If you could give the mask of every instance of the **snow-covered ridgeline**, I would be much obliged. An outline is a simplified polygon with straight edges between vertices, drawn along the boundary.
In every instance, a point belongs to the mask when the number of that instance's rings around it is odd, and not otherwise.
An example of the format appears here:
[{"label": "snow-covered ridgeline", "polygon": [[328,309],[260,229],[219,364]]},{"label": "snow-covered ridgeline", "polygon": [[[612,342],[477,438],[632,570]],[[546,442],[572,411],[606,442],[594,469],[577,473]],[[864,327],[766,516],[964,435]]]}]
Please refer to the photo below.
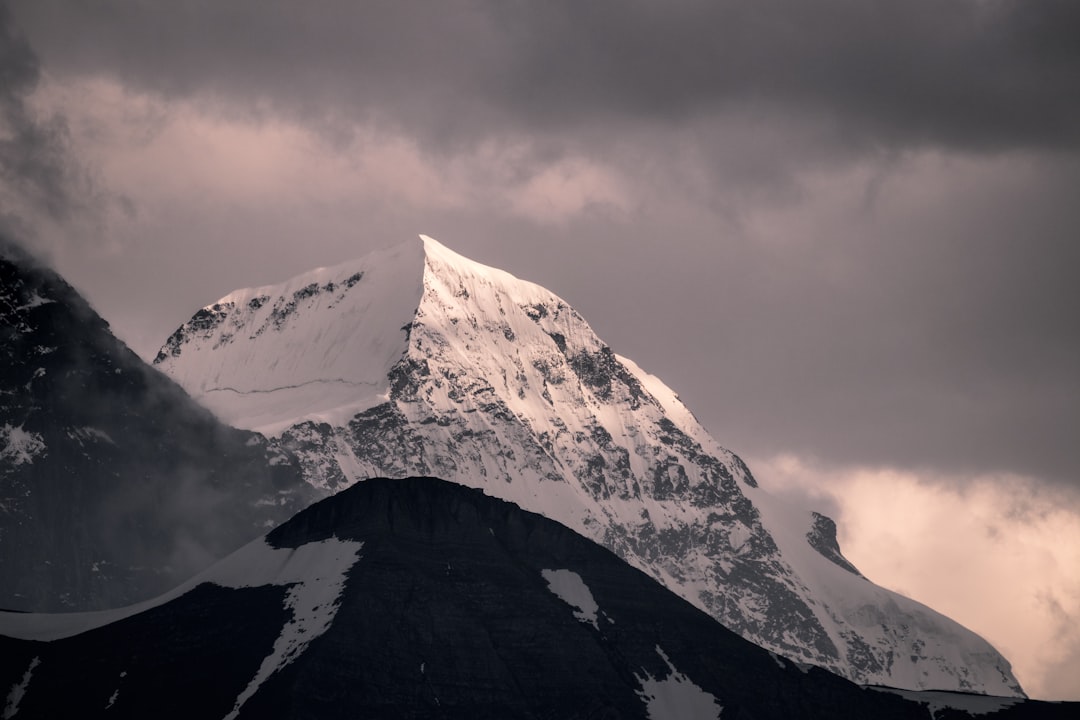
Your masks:
[{"label": "snow-covered ridgeline", "polygon": [[905,657],[892,657],[892,662],[877,673],[868,673],[864,683],[917,689],[955,689],[1001,696],[1016,695],[1020,687],[1012,675],[1010,665],[986,640],[949,618],[923,604],[882,587],[836,562],[827,561],[807,540],[817,530],[816,514],[782,501],[761,488],[751,488],[746,491],[801,586],[800,594],[817,601],[809,605],[837,647],[855,648],[875,657],[887,657],[898,648],[908,653]]},{"label": "snow-covered ridgeline", "polygon": [[[388,374],[405,352],[405,327],[412,321],[422,290],[422,247],[403,244],[354,262],[310,271],[279,285],[238,290],[203,308],[167,341],[154,363],[175,378],[189,393],[232,425],[275,435],[302,417],[338,424],[373,405],[386,401],[389,391]],[[305,333],[283,331],[302,322]],[[229,352],[213,352],[226,345]]]},{"label": "snow-covered ridgeline", "polygon": [[468,485],[552,518],[604,544],[744,636],[796,661],[822,665],[860,682],[1015,694],[1020,692],[1007,664],[984,640],[924,606],[874,586],[842,559],[829,522],[779,501],[759,486],[739,458],[720,446],[665,384],[611,351],[572,307],[546,289],[459,256],[428,237],[420,241],[276,286],[236,292],[200,312],[165,345],[156,362],[228,422],[270,434],[279,447],[300,457],[311,483],[329,490],[372,476],[433,475]]}]

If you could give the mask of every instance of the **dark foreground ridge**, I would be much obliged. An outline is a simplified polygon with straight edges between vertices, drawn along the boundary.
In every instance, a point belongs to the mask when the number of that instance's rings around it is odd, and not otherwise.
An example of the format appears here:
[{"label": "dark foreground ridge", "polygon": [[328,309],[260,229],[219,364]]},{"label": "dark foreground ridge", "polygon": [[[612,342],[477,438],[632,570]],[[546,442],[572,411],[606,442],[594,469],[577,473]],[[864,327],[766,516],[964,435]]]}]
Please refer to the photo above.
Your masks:
[{"label": "dark foreground ridge", "polygon": [[[902,696],[860,687],[823,670],[798,666],[745,641],[605,549],[554,522],[468,488],[430,478],[367,480],[304,510],[265,537],[268,545],[294,557],[351,542],[362,543],[337,598],[327,626],[287,663],[252,687],[261,665],[296,625],[303,602],[288,599],[298,586],[267,585],[235,589],[207,583],[153,609],[73,637],[47,642],[0,638],[0,689],[18,718],[87,717],[223,718],[230,715],[246,687],[253,691],[237,709],[239,718],[780,718],[962,718],[970,715],[946,708],[933,716],[917,692]],[[1077,704],[1051,704],[1009,699],[990,718],[1076,718]],[[320,565],[318,555],[305,555],[307,567]]]}]

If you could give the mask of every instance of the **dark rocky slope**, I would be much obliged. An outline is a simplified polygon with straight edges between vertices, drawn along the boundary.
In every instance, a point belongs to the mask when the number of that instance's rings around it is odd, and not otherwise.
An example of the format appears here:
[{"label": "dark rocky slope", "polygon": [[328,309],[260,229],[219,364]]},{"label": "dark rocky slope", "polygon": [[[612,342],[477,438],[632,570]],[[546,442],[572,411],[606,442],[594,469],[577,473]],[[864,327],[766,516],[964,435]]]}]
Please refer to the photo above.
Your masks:
[{"label": "dark rocky slope", "polygon": [[0,243],[0,608],[52,611],[109,607],[155,596],[288,517],[309,502],[312,495],[292,460],[268,449],[261,435],[224,426],[173,382],[149,366],[112,335],[107,325],[72,287],[13,246]]},{"label": "dark rocky slope", "polygon": [[[18,718],[125,716],[279,718],[625,718],[712,717],[735,718],[932,718],[917,692],[904,697],[861,687],[820,669],[798,666],[742,639],[613,554],[556,523],[475,490],[429,478],[362,482],[305,510],[207,575],[211,579],[160,605],[80,634],[50,642],[0,638],[0,688],[11,687]],[[1011,698],[999,701],[1000,712],[985,717],[1075,718],[1077,705],[1040,703]],[[286,585],[252,582],[248,569],[271,557],[304,559],[299,576],[275,566]],[[298,588],[336,583],[341,587],[319,605],[306,605]],[[357,549],[336,579],[321,555],[345,546]],[[327,620],[288,651],[282,641],[320,611]],[[0,628],[9,633],[50,619],[0,614]],[[275,651],[282,661],[259,682],[251,682]],[[970,717],[946,707],[933,718]],[[564,580],[576,575],[584,592]]]}]

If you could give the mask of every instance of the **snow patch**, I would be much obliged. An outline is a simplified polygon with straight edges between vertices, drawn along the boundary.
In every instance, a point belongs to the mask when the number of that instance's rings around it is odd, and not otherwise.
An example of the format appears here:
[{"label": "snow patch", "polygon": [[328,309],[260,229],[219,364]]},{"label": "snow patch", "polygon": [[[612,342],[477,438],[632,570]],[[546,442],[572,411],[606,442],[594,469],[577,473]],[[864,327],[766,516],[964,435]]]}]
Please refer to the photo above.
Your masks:
[{"label": "snow patch", "polygon": [[579,621],[591,623],[595,629],[599,629],[597,618],[599,607],[595,601],[589,589],[579,575],[571,570],[563,569],[554,570],[545,569],[540,572],[548,584],[549,590],[566,603],[575,609],[573,614]]},{"label": "snow patch", "polygon": [[14,717],[18,711],[18,707],[25,694],[34,670],[40,663],[40,657],[34,657],[19,683],[13,685],[6,699],[3,715],[4,720]]},{"label": "snow patch", "polygon": [[731,525],[728,535],[728,543],[733,552],[737,552],[743,548],[753,535],[752,530],[743,523],[736,522]]},{"label": "snow patch", "polygon": [[82,444],[86,441],[100,441],[115,445],[116,443],[107,432],[94,427],[84,426],[86,427],[72,428],[68,430],[68,436]]},{"label": "snow patch", "polygon": [[643,678],[635,673],[635,677],[643,688],[636,692],[645,704],[649,720],[719,720],[722,709],[715,697],[695,684],[686,676],[677,670],[660,646],[656,646],[656,651],[668,666],[670,673],[665,679],[654,678],[646,671]]},{"label": "snow patch", "polygon": [[32,464],[34,458],[45,453],[46,447],[40,434],[24,430],[22,426],[13,426],[5,423],[0,429],[0,461],[6,461],[16,466],[23,464]]},{"label": "snow patch", "polygon": [[42,297],[35,291],[30,291],[30,297],[26,303],[16,308],[16,311],[21,311],[56,302],[54,300]]},{"label": "snow patch", "polygon": [[[312,640],[324,633],[330,627],[339,605],[339,599],[345,583],[346,572],[355,562],[362,543],[342,543],[337,547],[321,552],[313,558],[289,557],[283,570],[297,578],[286,597],[285,606],[293,611],[293,617],[283,628],[270,653],[264,660],[256,674],[236,700],[233,710],[226,716],[226,720],[235,718],[246,701],[253,696],[264,681],[302,654]],[[305,548],[325,543],[311,543],[292,552],[298,553]]]}]

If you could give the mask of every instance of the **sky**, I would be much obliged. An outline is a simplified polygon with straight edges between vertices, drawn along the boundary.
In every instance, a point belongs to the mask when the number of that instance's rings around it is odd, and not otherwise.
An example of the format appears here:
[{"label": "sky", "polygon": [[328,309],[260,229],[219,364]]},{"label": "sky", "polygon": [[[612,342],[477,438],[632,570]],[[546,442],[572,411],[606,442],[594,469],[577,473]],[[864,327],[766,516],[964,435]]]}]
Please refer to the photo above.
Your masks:
[{"label": "sky", "polygon": [[612,348],[668,382],[720,442],[745,458],[762,484],[836,517],[845,554],[871,579],[929,604],[981,633],[1010,659],[1029,696],[1080,700],[1080,244],[1080,5],[1072,0],[861,0],[619,1],[282,2],[246,0],[172,3],[0,0],[0,229],[54,265],[146,359],[197,309],[238,288],[271,283],[426,233],[470,258],[544,285],[576,307]]}]

